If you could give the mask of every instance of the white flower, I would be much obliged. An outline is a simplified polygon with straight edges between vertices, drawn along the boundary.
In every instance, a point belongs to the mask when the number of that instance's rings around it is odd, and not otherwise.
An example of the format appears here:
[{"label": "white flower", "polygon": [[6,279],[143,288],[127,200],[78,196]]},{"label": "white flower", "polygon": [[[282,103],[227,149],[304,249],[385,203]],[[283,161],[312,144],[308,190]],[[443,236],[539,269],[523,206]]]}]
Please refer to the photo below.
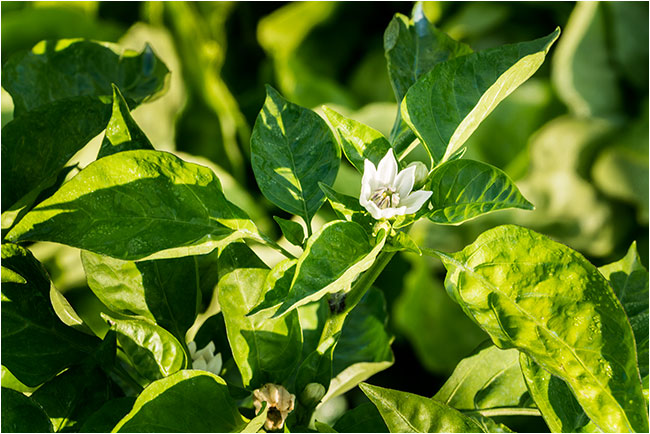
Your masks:
[{"label": "white flower", "polygon": [[278,430],[283,427],[285,419],[294,408],[295,400],[295,395],[291,394],[282,386],[269,383],[258,389],[253,392],[254,399],[253,403],[257,414],[261,409],[263,402],[267,402],[268,411],[264,427],[268,431]]},{"label": "white flower", "polygon": [[196,342],[193,341],[188,344],[188,348],[192,359],[192,368],[198,370],[202,370],[214,373],[215,375],[219,375],[222,367],[222,358],[220,352],[214,355],[215,347],[214,343],[211,341],[203,348],[197,351],[197,347]]},{"label": "white flower", "polygon": [[412,214],[418,211],[431,195],[432,191],[418,191],[412,192],[415,180],[416,166],[410,166],[398,173],[398,164],[391,148],[375,169],[374,164],[367,159],[364,162],[364,170],[359,203],[376,219],[389,219],[398,215]]}]

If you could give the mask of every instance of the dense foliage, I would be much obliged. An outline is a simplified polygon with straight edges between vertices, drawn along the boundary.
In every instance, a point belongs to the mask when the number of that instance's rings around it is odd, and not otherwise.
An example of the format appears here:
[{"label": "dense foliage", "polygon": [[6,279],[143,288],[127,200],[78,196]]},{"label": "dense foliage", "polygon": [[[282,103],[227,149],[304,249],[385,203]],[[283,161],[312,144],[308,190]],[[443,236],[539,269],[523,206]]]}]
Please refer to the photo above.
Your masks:
[{"label": "dense foliage", "polygon": [[648,432],[648,291],[647,250],[648,198],[648,5],[623,3],[535,4],[434,3],[362,5],[315,2],[278,4],[154,2],[134,5],[89,2],[32,4],[2,3],[2,430],[6,432],[513,432]]}]

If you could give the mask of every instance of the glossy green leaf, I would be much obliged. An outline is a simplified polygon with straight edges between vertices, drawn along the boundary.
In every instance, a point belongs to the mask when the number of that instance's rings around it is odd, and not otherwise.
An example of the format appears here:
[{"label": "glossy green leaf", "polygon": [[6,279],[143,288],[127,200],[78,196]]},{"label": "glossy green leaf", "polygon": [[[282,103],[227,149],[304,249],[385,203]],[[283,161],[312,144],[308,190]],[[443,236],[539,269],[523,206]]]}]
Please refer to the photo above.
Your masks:
[{"label": "glossy green leaf", "polygon": [[371,229],[376,222],[360,204],[358,198],[342,194],[337,192],[333,189],[325,184],[319,183],[320,188],[324,193],[333,210],[339,219],[349,221],[353,221],[361,225],[362,227]]},{"label": "glossy green leaf", "polygon": [[523,353],[520,353],[521,370],[529,391],[551,432],[602,432],[589,419],[565,382],[548,372]]},{"label": "glossy green leaf", "polygon": [[106,127],[106,133],[101,145],[97,158],[128,150],[147,149],[153,150],[154,149],[149,140],[131,116],[129,107],[117,86],[113,85],[113,100],[111,117]]},{"label": "glossy green leaf", "polygon": [[[396,101],[400,104],[411,86],[424,74],[440,63],[473,52],[469,46],[453,39],[430,23],[423,11],[422,5],[418,3],[414,8],[412,20],[401,14],[395,15],[386,29],[384,36],[384,49],[387,62],[389,76],[395,95]],[[416,137],[402,119],[399,109],[391,134],[391,139],[399,155]]]},{"label": "glossy green leaf", "polygon": [[462,360],[442,387],[433,397],[459,410],[472,410],[487,409],[499,407],[520,407],[527,397],[527,389],[519,365],[519,352],[515,349],[501,350],[488,341],[481,345],[474,354]]},{"label": "glossy green leaf", "polygon": [[247,315],[253,315],[260,311],[280,305],[286,297],[289,292],[293,278],[295,274],[297,260],[293,259],[287,259],[280,262],[273,267],[264,280],[263,288],[260,293],[260,297],[257,301],[254,308]]},{"label": "glossy green leaf", "polygon": [[17,245],[8,243],[2,245],[2,362],[18,380],[28,386],[37,386],[53,377],[65,368],[82,362],[100,343],[99,339],[77,331],[65,325],[56,315],[50,301],[50,291],[51,283],[45,270],[29,251]]},{"label": "glossy green leaf", "polygon": [[649,291],[649,283],[648,270],[643,266],[634,241],[624,258],[618,261],[599,268],[600,273],[608,280],[616,295],[621,302],[631,324],[634,333],[641,377],[646,377],[648,373],[649,332],[648,327],[649,309],[648,305]]},{"label": "glossy green leaf", "polygon": [[267,98],[253,129],[251,140],[251,162],[257,183],[264,196],[283,210],[301,216],[308,225],[313,216],[322,204],[324,197],[318,185],[318,181],[330,185],[334,182],[340,163],[340,149],[329,128],[323,119],[312,111],[289,102],[271,87],[267,85]]},{"label": "glossy green leaf", "polygon": [[488,337],[472,320],[467,317],[459,306],[449,298],[433,267],[433,260],[424,256],[406,255],[405,257],[411,264],[411,269],[404,276],[403,288],[399,296],[392,304],[392,320],[395,327],[410,343],[423,367],[432,372],[449,376],[459,362]]},{"label": "glossy green leaf", "polygon": [[337,431],[343,433],[387,433],[389,432],[383,419],[374,404],[370,403],[364,403],[345,413],[336,422],[333,428]]},{"label": "glossy green leaf", "polygon": [[479,425],[484,432],[489,433],[513,433],[513,431],[505,425],[497,422],[489,417],[486,417],[479,414],[471,414],[472,419]]},{"label": "glossy green leaf", "polygon": [[611,46],[611,30],[604,6],[597,3],[577,3],[566,25],[566,32],[558,44],[556,53],[553,59],[552,80],[559,97],[568,105],[572,112],[582,117],[614,115],[620,110],[623,102],[619,87],[617,74],[610,56],[608,52]]},{"label": "glossy green leaf", "polygon": [[352,165],[362,174],[364,170],[364,161],[367,159],[376,165],[386,154],[391,147],[387,139],[378,131],[370,127],[352,119],[347,118],[328,107],[324,107],[323,110],[333,128],[341,148]]},{"label": "glossy green leaf", "polygon": [[648,421],[641,386],[633,334],[623,308],[606,280],[583,256],[567,247],[528,229],[515,226],[500,226],[484,233],[462,251],[452,254],[438,253],[448,270],[445,285],[449,293],[488,334],[501,349],[515,347],[526,354],[548,371],[566,381],[589,417],[604,431],[647,431]]},{"label": "glossy green leaf", "polygon": [[80,428],[79,432],[102,433],[111,432],[114,426],[125,416],[130,412],[135,402],[135,397],[122,397],[107,401],[104,405],[87,419]]},{"label": "glossy green leaf", "polygon": [[397,232],[394,236],[390,238],[384,249],[386,251],[404,251],[420,255],[422,254],[419,248],[413,239],[405,232]]},{"label": "glossy green leaf", "polygon": [[112,96],[112,86],[113,82],[122,90],[126,98],[138,104],[159,94],[164,88],[168,70],[148,46],[140,53],[125,51],[114,45],[83,40],[68,39],[56,41],[42,41],[30,51],[14,55],[3,65],[2,86],[11,94],[15,107],[15,113],[17,117],[36,108],[55,101],[81,96]]},{"label": "glossy green leaf", "polygon": [[115,312],[127,315],[139,315],[154,321],[160,326],[168,330],[179,340],[184,339],[186,331],[191,327],[197,314],[202,276],[199,269],[199,257],[192,256],[136,262],[124,261],[84,251],[80,254],[89,286],[102,303]]},{"label": "glossy green leaf", "polygon": [[425,189],[433,192],[430,201],[432,209],[427,215],[433,222],[441,224],[457,224],[490,212],[509,208],[534,209],[533,205],[525,199],[511,179],[504,172],[497,168],[487,164],[471,160],[452,160],[437,167],[432,174]]},{"label": "glossy green leaf", "polygon": [[110,117],[110,105],[93,96],[81,96],[72,99],[57,101],[15,118],[2,129],[1,161],[2,173],[2,208],[3,212],[19,202],[26,200],[26,195],[37,195],[53,182],[59,172],[73,155],[104,129]]},{"label": "glossy green leaf", "polygon": [[478,424],[471,418],[437,400],[405,392],[383,388],[362,383],[360,388],[378,409],[390,432],[416,432],[423,433],[446,432],[483,432]]},{"label": "glossy green leaf", "polygon": [[262,401],[262,408],[260,412],[246,424],[246,426],[239,432],[246,433],[256,433],[260,431],[266,421],[269,408],[266,401]]},{"label": "glossy green leaf", "polygon": [[281,384],[287,379],[298,363],[302,347],[302,336],[297,311],[281,318],[272,319],[273,311],[266,310],[246,317],[262,294],[265,280],[269,272],[268,269],[250,268],[238,268],[221,278],[218,285],[219,299],[232,352],[243,379],[244,387],[255,389],[267,383]]},{"label": "glossy green leaf", "polygon": [[43,385],[32,394],[31,398],[41,406],[49,417],[55,432],[78,430],[82,423],[93,413],[98,410],[110,397],[109,383],[107,377],[99,368],[87,369],[77,367],[67,370]]},{"label": "glossy green leaf", "polygon": [[53,432],[52,424],[42,408],[35,401],[19,392],[2,387],[1,392],[1,428],[2,432]]},{"label": "glossy green leaf", "polygon": [[274,315],[276,317],[300,306],[319,299],[329,293],[333,293],[348,289],[350,285],[360,274],[371,266],[380,252],[385,242],[386,236],[385,231],[373,245],[367,234],[359,224],[352,222],[335,221],[327,224],[317,233],[310,237],[305,248],[304,252],[298,260],[296,271],[291,287],[286,299]]},{"label": "glossy green leaf", "polygon": [[194,370],[184,370],[174,375],[157,381],[149,385],[138,397],[132,409],[114,428],[112,432],[239,432],[247,423],[238,411],[237,406],[229,394],[227,385],[221,378],[207,372]]},{"label": "glossy green leaf", "polygon": [[255,227],[244,212],[225,199],[219,181],[213,173],[205,167],[185,162],[168,153],[148,150],[137,150],[117,153],[103,158],[89,165],[54,194],[31,211],[8,233],[7,239],[13,241],[34,240],[53,241],[121,259],[156,259],[207,253],[234,240],[244,237],[259,237]]},{"label": "glossy green leaf", "polygon": [[278,224],[283,234],[288,241],[293,244],[301,247],[305,239],[305,235],[303,227],[299,223],[289,220],[283,219],[274,215],[273,218]]},{"label": "glossy green leaf", "polygon": [[1,366],[1,383],[2,387],[14,390],[23,393],[27,392],[31,393],[37,388],[27,386],[18,380],[5,366]]},{"label": "glossy green leaf", "polygon": [[332,375],[332,369],[333,353],[338,339],[331,339],[321,344],[305,358],[299,367],[296,375],[295,386],[299,403],[306,408],[311,409],[316,407],[324,398],[330,386]]},{"label": "glossy green leaf", "polygon": [[401,106],[402,116],[428,150],[435,163],[445,162],[456,153],[485,117],[506,97],[533,74],[541,65],[550,47],[560,34],[559,28],[547,36],[533,41],[504,46],[466,55],[439,64],[417,81],[406,94]]},{"label": "glossy green leaf", "polygon": [[164,329],[146,320],[136,319],[119,319],[103,314],[104,318],[108,320],[111,325],[111,329],[116,331],[118,344],[137,372],[148,380],[153,381],[166,377],[184,368],[188,363],[182,344],[170,333]]},{"label": "glossy green leaf", "polygon": [[355,308],[349,313],[344,322],[341,334],[334,350],[332,364],[332,379],[323,402],[342,394],[355,387],[375,374],[390,367],[394,362],[394,358],[391,348],[393,338],[387,329],[388,315],[386,309],[386,302],[382,291],[372,287],[363,297]]}]

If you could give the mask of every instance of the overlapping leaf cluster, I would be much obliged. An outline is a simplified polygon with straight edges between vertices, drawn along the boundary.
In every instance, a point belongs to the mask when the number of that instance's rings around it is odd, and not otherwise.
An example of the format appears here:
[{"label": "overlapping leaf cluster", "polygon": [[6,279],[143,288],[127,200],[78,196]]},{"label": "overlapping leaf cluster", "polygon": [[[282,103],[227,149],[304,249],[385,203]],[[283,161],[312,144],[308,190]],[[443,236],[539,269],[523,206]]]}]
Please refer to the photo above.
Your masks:
[{"label": "overlapping leaf cluster", "polygon": [[[406,234],[412,222],[424,217],[438,224],[455,225],[499,209],[533,209],[506,173],[486,163],[463,158],[465,142],[492,110],[540,67],[560,30],[536,40],[475,52],[433,27],[418,3],[411,18],[397,14],[387,28],[384,42],[389,74],[399,108],[390,137],[325,107],[323,116],[287,100],[270,86],[250,137],[251,164],[259,189],[270,202],[305,223],[274,217],[286,239],[298,249],[295,256],[264,234],[244,211],[227,198],[219,177],[209,168],[156,149],[132,117],[131,110],[163,92],[169,71],[150,48],[141,53],[123,52],[110,45],[80,40],[45,41],[3,65],[3,86],[15,101],[14,119],[2,130],[2,329],[3,351],[2,427],[4,431],[259,432],[273,408],[254,413],[251,392],[269,383],[283,386],[296,397],[296,407],[285,423],[292,431],[418,432],[506,432],[510,429],[491,416],[541,415],[553,431],[647,432],[648,276],[633,245],[623,260],[598,269],[577,252],[529,229],[508,225],[489,230],[462,251],[452,254],[420,247]],[[384,294],[372,285],[397,250],[438,256],[447,269],[445,287],[450,297],[491,339],[458,365],[446,384],[431,398],[366,384],[364,380],[394,364]],[[332,189],[343,155],[361,173],[366,159],[375,164],[389,151],[401,161],[419,145],[426,151],[428,175],[422,184],[433,195],[418,213],[376,222],[356,199]],[[98,334],[78,317],[29,250],[30,241],[48,241],[79,248],[88,285],[109,311],[102,316],[109,330]],[[317,406],[359,385],[370,401],[346,413],[331,427],[312,418]],[[201,347],[213,341],[224,361],[220,375],[193,369],[189,341]],[[105,129],[97,159],[66,180],[70,158]],[[327,199],[337,218],[312,233],[312,219]],[[260,244],[279,251],[286,258],[270,266],[254,252]],[[281,70],[292,56],[288,45],[275,66]],[[223,109],[211,95],[214,111]],[[271,38],[267,50],[279,49]]]}]

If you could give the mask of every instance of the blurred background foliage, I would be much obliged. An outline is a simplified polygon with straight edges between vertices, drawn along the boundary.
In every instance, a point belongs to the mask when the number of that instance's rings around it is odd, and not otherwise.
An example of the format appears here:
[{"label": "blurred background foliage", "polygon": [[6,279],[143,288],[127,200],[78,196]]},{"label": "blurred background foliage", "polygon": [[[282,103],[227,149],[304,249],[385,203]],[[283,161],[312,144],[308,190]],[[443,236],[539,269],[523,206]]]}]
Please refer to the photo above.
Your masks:
[{"label": "blurred background foliage", "polygon": [[[141,50],[148,42],[172,72],[166,96],[134,110],[134,117],[157,149],[174,151],[183,158],[210,166],[220,177],[228,198],[246,210],[264,232],[280,235],[270,216],[290,217],[264,199],[257,188],[249,162],[249,135],[265,96],[264,83],[274,85],[288,100],[318,110],[323,103],[388,135],[397,109],[387,73],[383,49],[383,32],[396,11],[409,16],[412,2],[83,2],[1,2],[2,62],[20,50],[27,50],[43,39],[84,38],[114,42],[125,48]],[[537,38],[560,26],[564,30],[548,62],[489,116],[467,143],[466,157],[485,161],[506,171],[536,207],[535,211],[501,211],[459,226],[440,226],[420,220],[410,232],[421,245],[449,251],[460,250],[484,230],[507,222],[528,226],[578,250],[597,266],[621,258],[634,239],[647,266],[648,248],[648,2],[592,2],[424,2],[426,16],[448,34],[477,50]],[[447,296],[442,285],[443,268],[437,260],[406,253],[396,257],[376,284],[385,292],[390,314],[390,326],[394,336],[395,365],[372,378],[372,383],[432,396],[461,358],[469,354],[486,337]],[[54,282],[91,326],[104,327],[97,311],[105,309],[87,288],[77,250],[50,244],[33,245],[34,254],[47,265]],[[365,399],[357,389],[321,409],[320,420],[334,419],[345,407],[354,407]],[[357,195],[361,177],[344,161],[334,188],[349,195]],[[75,157],[81,167],[93,160],[101,139],[101,135]],[[12,118],[12,104],[6,91],[2,93],[2,126]],[[315,219],[316,226],[334,217],[327,204]],[[270,265],[279,259],[261,248],[256,251]],[[420,148],[409,159],[424,155]]]}]

